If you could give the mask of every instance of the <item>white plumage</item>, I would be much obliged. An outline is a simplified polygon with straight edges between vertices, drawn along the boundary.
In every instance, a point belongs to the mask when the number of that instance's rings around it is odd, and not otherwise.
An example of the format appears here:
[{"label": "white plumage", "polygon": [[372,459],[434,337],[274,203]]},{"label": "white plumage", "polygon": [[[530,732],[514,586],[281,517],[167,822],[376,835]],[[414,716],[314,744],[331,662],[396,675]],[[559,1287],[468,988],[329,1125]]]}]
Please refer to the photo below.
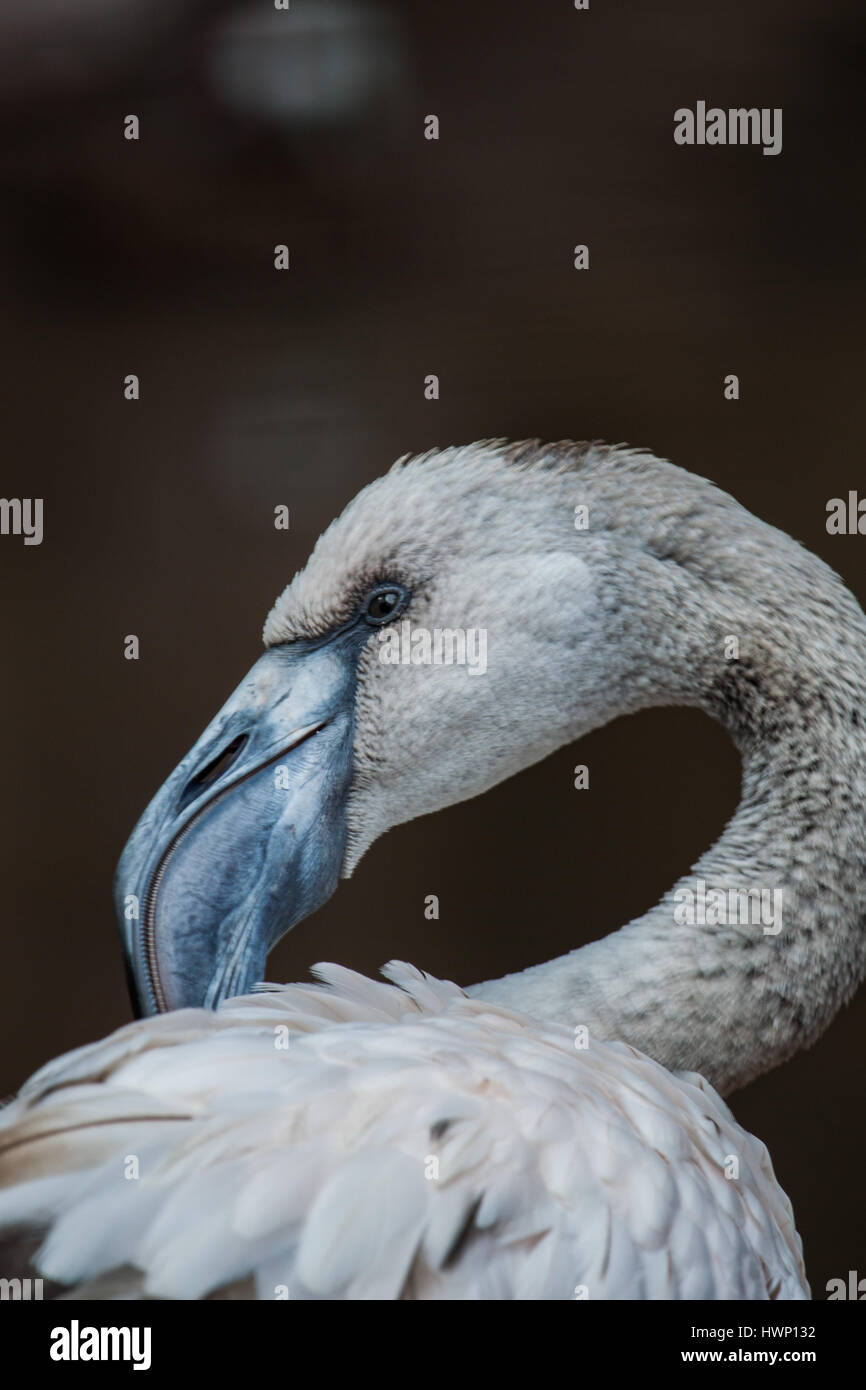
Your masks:
[{"label": "white plumage", "polygon": [[0,1220],[52,1226],[37,1263],[44,1275],[75,1287],[76,1295],[196,1299],[210,1295],[305,1299],[752,1299],[809,1297],[790,1205],[776,1182],[765,1147],[738,1125],[722,1100],[698,1074],[673,1075],[625,1043],[595,1041],[579,1049],[570,1030],[469,998],[457,987],[395,963],[384,985],[332,964],[317,968],[325,986],[290,986],[226,1002],[216,1013],[190,1009],[133,1024],[42,1069],[4,1116],[0,1163],[28,1164],[28,1153],[48,1173],[0,1193]]}]

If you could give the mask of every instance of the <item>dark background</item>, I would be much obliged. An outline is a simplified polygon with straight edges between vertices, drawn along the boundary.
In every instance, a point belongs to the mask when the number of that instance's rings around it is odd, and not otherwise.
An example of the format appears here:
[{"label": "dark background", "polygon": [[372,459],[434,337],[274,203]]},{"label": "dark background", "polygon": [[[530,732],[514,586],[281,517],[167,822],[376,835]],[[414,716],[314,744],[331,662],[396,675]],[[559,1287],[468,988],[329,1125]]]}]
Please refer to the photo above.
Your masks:
[{"label": "dark background", "polygon": [[[0,538],[3,684],[1,1091],[12,1091],[37,1064],[130,1018],[110,902],[113,865],[141,809],[256,657],[263,616],[325,523],[400,453],[486,436],[598,437],[644,445],[713,480],[823,556],[866,599],[866,538],[826,535],[826,500],[863,485],[863,162],[866,19],[855,0],[730,0],[724,5],[595,0],[586,14],[561,3],[379,3],[205,4],[135,0],[8,0],[0,17],[3,496],[45,497],[44,545]],[[298,927],[271,957],[271,978],[298,978],[319,958],[371,971],[394,955],[464,983],[520,968],[602,935],[647,908],[719,833],[738,800],[738,759],[720,730],[695,712],[658,711],[620,722],[473,802],[391,832],[316,917]],[[815,1048],[732,1099],[739,1120],[765,1140],[797,1214],[814,1293],[852,1268],[866,1276],[862,1108],[864,993]],[[773,159],[756,148],[677,148],[672,111],[697,102],[784,108],[784,152]],[[571,789],[575,761],[591,766],[591,792]],[[591,271],[572,270],[574,243],[590,244]],[[741,401],[723,400],[723,375],[740,374]],[[123,377],[140,374],[141,401],[123,401]],[[275,504],[291,506],[290,533],[273,530]],[[424,921],[424,895],[440,894],[441,921]],[[141,116],[139,143],[122,139],[125,114]],[[272,269],[277,242],[291,246],[291,271]],[[441,117],[439,143],[422,139],[425,114]],[[424,401],[423,377],[440,374],[441,400]],[[141,660],[123,660],[125,634],[139,634]]]}]

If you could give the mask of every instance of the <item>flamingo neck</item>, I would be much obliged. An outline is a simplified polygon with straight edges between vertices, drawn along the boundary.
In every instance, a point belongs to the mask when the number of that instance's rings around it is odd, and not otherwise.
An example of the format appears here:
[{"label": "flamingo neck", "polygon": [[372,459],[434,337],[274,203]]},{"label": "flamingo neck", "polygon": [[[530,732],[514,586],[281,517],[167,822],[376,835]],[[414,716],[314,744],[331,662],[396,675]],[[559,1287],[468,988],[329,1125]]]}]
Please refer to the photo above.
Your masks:
[{"label": "flamingo neck", "polygon": [[[650,611],[643,626],[651,636],[642,653],[643,671],[653,673],[652,653],[662,643],[668,658],[656,668],[644,704],[697,704],[725,724],[742,754],[742,798],[718,843],[650,911],[609,936],[544,964],[469,988],[469,994],[572,1027],[586,1025],[590,1037],[625,1040],[672,1070],[698,1070],[724,1093],[737,1089],[817,1039],[866,973],[866,619],[856,602],[822,561],[795,547],[791,568],[748,605],[704,590],[681,608],[684,640],[674,662]],[[727,635],[739,631],[743,640],[738,659],[716,660]],[[755,522],[778,545],[779,533]]]}]

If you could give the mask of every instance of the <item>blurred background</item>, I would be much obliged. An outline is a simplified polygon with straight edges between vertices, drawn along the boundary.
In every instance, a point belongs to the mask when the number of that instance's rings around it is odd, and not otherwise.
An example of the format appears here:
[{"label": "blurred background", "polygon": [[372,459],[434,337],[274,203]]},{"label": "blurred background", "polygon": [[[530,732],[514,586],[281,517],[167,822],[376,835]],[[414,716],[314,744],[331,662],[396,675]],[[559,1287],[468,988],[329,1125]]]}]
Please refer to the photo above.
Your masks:
[{"label": "blurred background", "polygon": [[[0,314],[4,496],[45,498],[45,543],[0,539],[4,724],[0,839],[3,949],[0,985],[0,1093],[10,1092],[47,1057],[101,1035],[130,1017],[111,907],[113,865],[142,808],[258,655],[263,616],[333,514],[400,453],[492,435],[593,438],[643,445],[713,480],[823,556],[866,601],[866,538],[827,536],[826,500],[866,486],[862,457],[864,402],[863,161],[866,17],[857,0],[740,0],[696,7],[691,0],[533,3],[475,0],[449,10],[415,0],[293,0],[287,12],[264,0],[7,0],[0,14]],[[738,800],[739,763],[723,732],[694,711],[657,711],[615,724],[476,801],[390,832],[321,912],[294,930],[270,958],[270,978],[300,978],[321,958],[372,971],[395,955],[464,984],[523,967],[604,934],[650,906],[719,833]],[[864,991],[815,1048],[732,1098],[737,1118],[766,1141],[798,1219],[815,1297],[851,1268],[866,1276],[862,1106]],[[697,102],[784,108],[784,153],[674,145],[673,110]],[[591,791],[572,790],[575,762],[590,765]],[[572,269],[574,244],[589,244],[590,272]],[[723,376],[740,375],[741,400],[723,400]],[[290,246],[291,270],[273,270],[275,244]],[[426,894],[440,895],[440,922],[424,921]],[[291,530],[274,531],[274,506],[290,506]],[[123,638],[139,635],[140,661],[123,660]],[[126,374],[140,376],[140,401],[123,399]],[[439,142],[423,139],[425,115],[440,117]],[[424,400],[426,374],[440,376],[440,400]],[[126,115],[140,117],[140,140],[123,139]]]}]

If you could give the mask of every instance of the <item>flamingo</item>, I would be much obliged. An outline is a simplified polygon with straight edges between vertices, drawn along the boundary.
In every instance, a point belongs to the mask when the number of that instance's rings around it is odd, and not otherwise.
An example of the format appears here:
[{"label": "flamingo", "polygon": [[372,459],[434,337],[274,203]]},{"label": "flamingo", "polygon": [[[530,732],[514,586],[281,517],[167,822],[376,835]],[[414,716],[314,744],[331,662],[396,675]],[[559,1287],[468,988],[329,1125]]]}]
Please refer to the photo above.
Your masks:
[{"label": "flamingo", "polygon": [[[808,1299],[800,1236],[763,1144],[740,1127],[722,1097],[814,1042],[864,976],[866,617],[824,562],[706,480],[644,452],[617,445],[486,441],[405,458],[360,493],[330,526],[266,619],[264,653],[145,811],[118,864],[115,899],[139,1020],[42,1068],[0,1116],[0,1224],[5,1248],[72,1297],[322,1299]],[[697,706],[724,724],[742,756],[742,802],[718,841],[655,907],[602,940],[499,979],[462,987],[393,961],[375,981],[333,963],[316,966],[314,983],[260,985],[271,945],[324,902],[389,827],[476,795],[609,720],[653,705]],[[486,634],[486,666],[473,668],[458,638],[470,630]],[[444,633],[438,662],[415,633]],[[411,640],[396,661],[391,640],[398,629]]]}]

